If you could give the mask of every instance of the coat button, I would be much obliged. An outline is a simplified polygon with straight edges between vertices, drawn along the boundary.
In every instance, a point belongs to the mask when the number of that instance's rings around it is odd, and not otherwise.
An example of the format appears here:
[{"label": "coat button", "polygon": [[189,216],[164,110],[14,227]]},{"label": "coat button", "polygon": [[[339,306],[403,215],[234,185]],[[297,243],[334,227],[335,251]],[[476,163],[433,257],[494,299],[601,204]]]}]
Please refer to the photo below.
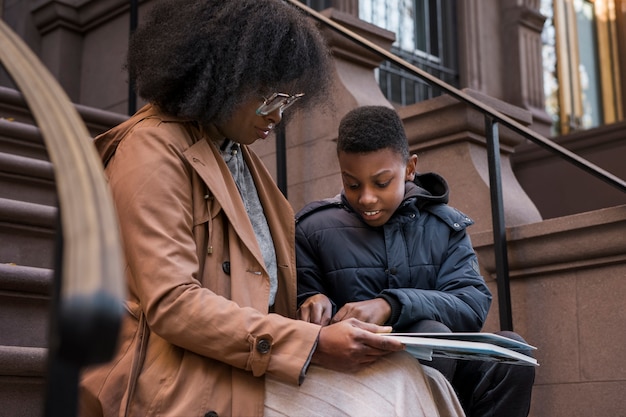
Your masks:
[{"label": "coat button", "polygon": [[214,411],[210,411],[208,412],[203,416],[206,417],[219,417],[218,413]]},{"label": "coat button", "polygon": [[270,342],[266,339],[262,339],[257,342],[257,346],[256,347],[257,351],[263,354],[265,354],[269,352],[271,346]]},{"label": "coat button", "polygon": [[222,263],[222,269],[225,274],[230,275],[230,262],[226,261]]}]

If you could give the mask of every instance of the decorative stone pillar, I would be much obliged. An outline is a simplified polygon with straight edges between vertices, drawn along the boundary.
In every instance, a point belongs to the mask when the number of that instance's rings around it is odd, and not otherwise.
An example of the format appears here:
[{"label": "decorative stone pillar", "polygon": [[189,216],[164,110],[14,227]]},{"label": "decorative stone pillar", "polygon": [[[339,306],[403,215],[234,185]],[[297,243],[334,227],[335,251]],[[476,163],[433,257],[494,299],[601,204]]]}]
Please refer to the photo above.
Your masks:
[{"label": "decorative stone pillar", "polygon": [[551,119],[545,110],[545,96],[543,86],[542,43],[541,35],[545,18],[539,11],[540,5],[540,0],[503,0],[501,4],[502,10],[501,26],[502,36],[501,50],[504,64],[503,69],[503,100],[521,107],[530,111],[533,117],[533,121],[530,127],[545,136],[550,136]]},{"label": "decorative stone pillar", "polygon": [[[122,70],[130,29],[128,14],[130,3],[126,0],[99,0],[95,1],[75,0],[29,0],[29,13],[22,18],[37,29],[38,46],[39,57],[66,92],[73,102],[94,106],[119,112],[115,105],[127,99],[126,75]],[[153,1],[144,0],[140,4],[145,5]]]},{"label": "decorative stone pillar", "polygon": [[490,27],[483,22],[486,17],[485,11],[491,9],[484,7],[480,0],[466,0],[458,3],[458,12],[459,20],[457,30],[459,62],[460,66],[460,84],[465,88],[469,88],[473,90],[489,93],[488,87],[484,81],[484,77],[488,75],[482,67],[489,62],[494,63],[493,58],[484,59],[482,52],[485,47],[483,39],[492,37],[481,34]]},{"label": "decorative stone pillar", "polygon": [[[485,118],[481,113],[467,105],[449,96],[442,96],[399,109],[404,122],[411,151],[418,155],[418,172],[437,172],[446,179],[450,187],[450,204],[464,212],[474,220],[475,224],[471,229],[471,234],[493,229],[492,224],[488,161],[485,134]],[[510,156],[515,146],[524,141],[521,136],[500,125],[499,130],[502,186],[505,221],[507,227],[537,222],[542,220],[540,213],[519,184],[511,169]],[[532,121],[530,112],[471,90],[463,90],[468,94],[521,123],[527,125]]]},{"label": "decorative stone pillar", "polygon": [[550,135],[551,119],[544,109],[542,50],[541,35],[545,18],[539,12],[539,0],[465,0],[458,2],[458,27],[460,79],[460,86],[474,90],[513,104],[529,111],[533,117],[530,128],[546,136]]},{"label": "decorative stone pillar", "polygon": [[73,102],[79,102],[82,55],[82,43],[83,35],[80,23],[77,2],[70,0],[49,0],[38,3],[32,11],[32,17],[41,37],[40,59],[60,84]]},{"label": "decorative stone pillar", "polygon": [[622,87],[622,102],[621,104],[626,118],[626,0],[617,0],[616,5],[616,18],[617,42],[619,65],[622,70],[620,74],[620,83]]}]

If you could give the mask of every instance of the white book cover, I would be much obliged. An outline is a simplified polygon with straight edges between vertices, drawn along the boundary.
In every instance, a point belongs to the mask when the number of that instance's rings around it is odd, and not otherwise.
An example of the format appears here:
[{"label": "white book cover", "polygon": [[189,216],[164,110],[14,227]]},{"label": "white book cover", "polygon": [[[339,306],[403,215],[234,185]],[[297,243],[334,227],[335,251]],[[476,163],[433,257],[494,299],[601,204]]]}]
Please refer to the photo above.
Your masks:
[{"label": "white book cover", "polygon": [[430,360],[434,357],[445,357],[454,359],[495,361],[517,365],[538,366],[537,359],[520,352],[524,350],[529,351],[536,350],[533,346],[491,333],[469,333],[388,333],[383,336],[394,338],[406,345],[407,352],[419,359]]}]

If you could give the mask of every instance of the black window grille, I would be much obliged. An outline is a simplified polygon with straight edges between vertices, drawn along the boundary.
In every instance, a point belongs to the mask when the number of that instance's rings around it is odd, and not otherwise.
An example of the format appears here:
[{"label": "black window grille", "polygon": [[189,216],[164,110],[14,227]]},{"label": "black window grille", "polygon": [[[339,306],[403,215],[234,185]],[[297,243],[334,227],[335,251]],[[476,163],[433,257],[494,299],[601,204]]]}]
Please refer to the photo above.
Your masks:
[{"label": "black window grille", "polygon": [[317,11],[320,11],[330,7],[332,7],[332,0],[300,0],[300,2],[305,4],[307,6]]},{"label": "black window grille", "polygon": [[[441,94],[438,89],[432,87],[416,76],[406,71],[389,61],[384,61],[377,71],[377,78],[381,89],[386,98],[392,102],[403,105],[409,105],[427,99],[435,97]],[[424,70],[445,82],[457,88],[459,84],[459,76],[457,68],[451,68],[441,64],[423,59],[415,55],[394,47],[391,51],[396,55],[415,66]]]},{"label": "black window grille", "polygon": [[[396,33],[396,40],[392,48],[394,54],[438,78],[455,87],[459,87],[458,53],[457,40],[457,0],[359,0],[359,18]],[[396,104],[407,105],[441,95],[440,91],[390,62],[386,61],[377,69],[376,74],[381,90],[387,99]],[[304,4],[318,11],[332,6],[333,0],[299,0]]]},{"label": "black window grille", "polygon": [[[455,87],[459,87],[459,79],[457,45],[457,9],[456,0],[359,0],[359,14],[360,18],[394,32],[397,36],[391,51],[396,55]],[[380,86],[387,99],[401,105],[407,105],[440,95],[441,93],[419,79],[389,62],[384,62],[376,72]]]}]

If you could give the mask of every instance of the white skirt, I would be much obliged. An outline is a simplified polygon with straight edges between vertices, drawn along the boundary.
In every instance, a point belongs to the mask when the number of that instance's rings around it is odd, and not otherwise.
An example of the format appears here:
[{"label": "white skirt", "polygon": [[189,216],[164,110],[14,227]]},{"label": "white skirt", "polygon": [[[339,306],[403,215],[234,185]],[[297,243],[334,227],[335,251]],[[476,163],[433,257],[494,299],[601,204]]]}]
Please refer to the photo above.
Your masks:
[{"label": "white skirt", "polygon": [[356,373],[342,373],[311,365],[302,386],[291,385],[266,376],[265,401],[265,417],[285,416],[292,417],[317,417],[353,416],[364,417],[373,416],[382,417],[402,416],[421,417],[463,417],[464,413],[452,387],[442,374],[432,368],[422,365],[407,352],[397,352],[383,357],[368,367]]}]

